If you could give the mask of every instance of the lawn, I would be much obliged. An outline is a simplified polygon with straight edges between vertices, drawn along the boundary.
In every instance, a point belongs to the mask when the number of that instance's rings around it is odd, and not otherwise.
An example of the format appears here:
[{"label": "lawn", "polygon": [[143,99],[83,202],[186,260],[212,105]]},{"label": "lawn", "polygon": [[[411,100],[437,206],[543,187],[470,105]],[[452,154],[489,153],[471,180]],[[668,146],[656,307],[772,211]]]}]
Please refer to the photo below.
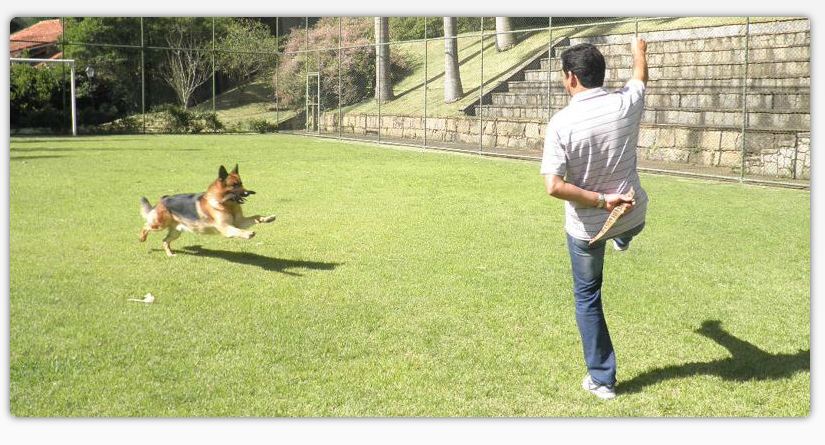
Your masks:
[{"label": "lawn", "polygon": [[[562,225],[562,203],[545,195],[537,163],[283,135],[12,138],[10,152],[10,404],[12,416],[140,416],[159,417],[208,416],[807,416],[810,412],[810,192],[646,175],[641,178],[651,198],[647,227],[628,252],[607,251],[604,305],[619,360],[619,398],[603,403],[578,387],[585,371],[573,313],[571,281]],[[257,228],[257,237],[247,241],[185,234],[173,245],[179,255],[167,259],[157,232],[139,244],[139,198],[203,190],[215,177],[219,166],[238,162],[245,186],[257,192],[245,206],[249,213],[278,213],[278,221]],[[157,297],[152,305],[126,301],[149,292]]]}]

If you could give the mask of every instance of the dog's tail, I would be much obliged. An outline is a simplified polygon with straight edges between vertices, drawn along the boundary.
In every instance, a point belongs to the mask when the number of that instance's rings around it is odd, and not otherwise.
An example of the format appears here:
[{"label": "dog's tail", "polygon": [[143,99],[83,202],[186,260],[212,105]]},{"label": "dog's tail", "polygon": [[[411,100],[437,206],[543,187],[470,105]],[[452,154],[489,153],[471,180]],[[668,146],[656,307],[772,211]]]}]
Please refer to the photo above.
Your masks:
[{"label": "dog's tail", "polygon": [[153,206],[150,203],[145,197],[141,197],[140,201],[141,207],[140,211],[145,220],[147,218],[149,213],[153,210]]}]

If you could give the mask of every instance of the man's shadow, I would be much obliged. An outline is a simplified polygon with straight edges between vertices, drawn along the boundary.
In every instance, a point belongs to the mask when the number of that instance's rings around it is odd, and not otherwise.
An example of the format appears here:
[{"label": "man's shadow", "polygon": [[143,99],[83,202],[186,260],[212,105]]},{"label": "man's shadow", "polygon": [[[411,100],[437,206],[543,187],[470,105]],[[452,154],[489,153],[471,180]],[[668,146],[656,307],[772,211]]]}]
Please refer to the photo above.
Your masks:
[{"label": "man's shadow", "polygon": [[645,372],[626,382],[617,385],[617,393],[633,393],[641,391],[645,387],[666,380],[701,375],[716,375],[727,381],[776,380],[789,377],[798,372],[810,371],[810,349],[802,350],[792,354],[770,354],[754,345],[733,336],[721,328],[721,322],[717,320],[706,320],[695,332],[707,337],[724,347],[730,352],[731,357],[707,362],[696,362],[679,365],[673,365]]},{"label": "man's shadow", "polygon": [[185,247],[176,253],[204,257],[218,258],[244,265],[256,266],[268,271],[273,271],[295,276],[302,276],[301,274],[289,271],[289,269],[333,270],[342,263],[321,262],[294,260],[268,257],[253,253],[216,250],[206,249],[199,245]]}]

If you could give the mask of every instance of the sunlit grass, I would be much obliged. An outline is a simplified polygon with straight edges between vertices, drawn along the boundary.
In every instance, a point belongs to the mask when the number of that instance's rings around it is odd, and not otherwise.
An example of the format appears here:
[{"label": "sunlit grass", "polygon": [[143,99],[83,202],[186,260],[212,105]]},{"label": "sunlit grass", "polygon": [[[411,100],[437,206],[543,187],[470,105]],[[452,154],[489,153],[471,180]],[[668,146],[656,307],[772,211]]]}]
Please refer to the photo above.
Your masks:
[{"label": "sunlit grass", "polygon": [[[10,404],[13,416],[806,416],[810,411],[810,193],[646,175],[641,180],[652,199],[646,228],[627,253],[607,252],[603,298],[619,362],[619,399],[605,404],[578,387],[584,370],[574,317],[561,202],[546,195],[535,163],[276,135],[205,135],[12,139],[10,157]],[[238,162],[245,185],[257,192],[246,205],[247,212],[279,215],[277,222],[256,228],[258,236],[248,241],[185,234],[172,245],[180,254],[168,259],[161,249],[162,234],[152,234],[145,244],[138,243],[140,195],[155,203],[164,194],[203,191],[220,166]],[[152,305],[126,301],[149,292],[157,297]]]}]

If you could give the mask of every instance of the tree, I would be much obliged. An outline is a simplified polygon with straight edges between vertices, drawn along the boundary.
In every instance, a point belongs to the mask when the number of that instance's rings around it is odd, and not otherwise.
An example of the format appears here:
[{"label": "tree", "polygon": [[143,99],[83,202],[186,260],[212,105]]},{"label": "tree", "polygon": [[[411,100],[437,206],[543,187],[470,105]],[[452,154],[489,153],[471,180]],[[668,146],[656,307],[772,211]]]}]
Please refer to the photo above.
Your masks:
[{"label": "tree", "polygon": [[444,88],[444,97],[445,103],[452,103],[460,99],[464,95],[461,83],[458,56],[456,33],[456,17],[443,17],[444,27],[445,63]]},{"label": "tree", "polygon": [[197,88],[206,82],[212,74],[211,55],[207,50],[191,49],[204,47],[205,43],[194,33],[190,32],[182,22],[176,22],[169,30],[165,37],[167,45],[170,49],[166,51],[165,63],[162,68],[164,81],[174,90],[181,105],[184,109],[188,108],[190,99]]},{"label": "tree", "polygon": [[66,126],[68,121],[66,110],[61,103],[62,82],[56,69],[49,66],[32,66],[27,64],[13,63],[10,67],[10,79],[9,84],[10,90],[9,105],[11,129],[30,127],[49,127],[57,129]]},{"label": "tree", "polygon": [[496,29],[496,47],[499,52],[505,51],[513,47],[516,43],[515,34],[511,33],[512,29],[511,18],[507,17],[495,17]]},{"label": "tree", "polygon": [[[140,19],[125,17],[65,17],[64,22],[64,38],[67,43],[64,48],[64,58],[76,60],[77,74],[77,105],[79,113],[78,119],[81,125],[93,124],[113,120],[141,110],[141,79],[140,52],[131,48],[122,48],[116,45],[140,45]],[[91,67],[95,70],[94,79],[90,79],[85,73],[85,67]],[[89,44],[99,42],[113,45]],[[68,109],[68,101],[64,106]]]},{"label": "tree", "polygon": [[[336,108],[339,104],[344,106],[358,103],[369,99],[375,100],[376,77],[376,58],[374,52],[375,20],[371,17],[342,17],[340,25],[341,36],[339,41],[339,22],[337,17],[322,17],[317,23],[308,29],[309,39],[317,48],[335,48],[340,44],[345,48],[339,53],[335,51],[317,51],[317,61],[321,79],[328,79],[321,82],[321,101],[323,109]],[[295,110],[302,109],[305,103],[306,85],[305,67],[302,56],[307,36],[302,26],[300,29],[293,29],[284,39],[283,53],[278,65],[278,79],[276,91],[279,105]],[[395,82],[410,73],[416,61],[403,51],[393,51],[390,55],[390,81]],[[339,81],[341,86],[339,94]]]},{"label": "tree", "polygon": [[393,90],[390,75],[390,49],[388,44],[389,36],[389,22],[387,17],[375,17],[374,21],[375,29],[376,55],[376,78],[375,99],[381,102],[387,101],[393,99]]},{"label": "tree", "polygon": [[217,46],[219,50],[216,55],[217,68],[223,73],[240,82],[248,79],[274,66],[274,55],[277,50],[277,38],[271,34],[269,27],[260,21],[244,18],[232,19],[234,18],[225,19],[225,34],[218,39]]}]

